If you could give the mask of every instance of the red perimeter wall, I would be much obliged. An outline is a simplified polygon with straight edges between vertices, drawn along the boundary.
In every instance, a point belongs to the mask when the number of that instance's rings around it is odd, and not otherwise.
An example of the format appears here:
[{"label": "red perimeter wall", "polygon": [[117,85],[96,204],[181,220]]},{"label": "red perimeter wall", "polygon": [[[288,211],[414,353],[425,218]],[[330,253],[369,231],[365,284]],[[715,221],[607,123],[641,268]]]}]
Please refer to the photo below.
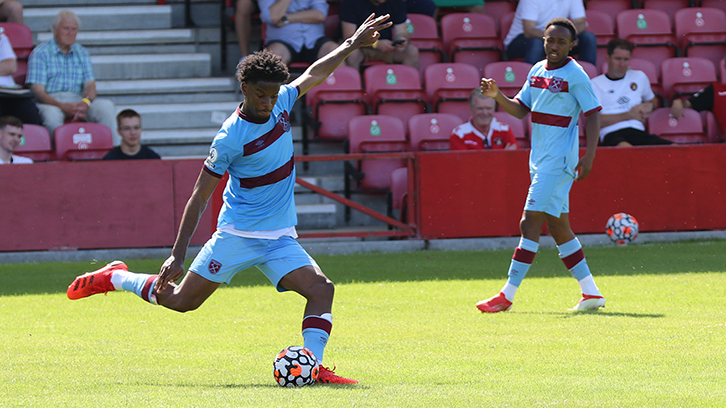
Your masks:
[{"label": "red perimeter wall", "polygon": [[[85,249],[98,248],[169,247],[173,244],[183,211],[202,166],[202,160],[147,160],[127,162],[62,162],[0,166],[0,251],[19,251],[73,248]],[[601,233],[610,214],[622,211],[634,215],[640,223],[642,231],[670,231],[726,229],[726,145],[715,145],[598,149],[593,172],[587,179],[574,185],[571,194],[571,223],[576,233]],[[423,153],[418,156],[418,176],[416,181],[420,202],[417,221],[421,237],[428,239],[519,235],[518,226],[529,182],[527,151],[486,151],[482,152],[439,152]],[[203,244],[212,233],[213,223],[210,203],[192,240],[193,245]],[[214,193],[220,196],[223,185]]]},{"label": "red perimeter wall", "polygon": [[[145,160],[141,161],[87,162],[58,162],[0,166],[0,251],[16,251],[62,249],[161,247],[172,246],[184,208],[202,166],[202,160],[167,161],[163,160]],[[212,233],[211,209],[206,210],[191,242],[196,245],[204,243]]]},{"label": "red perimeter wall", "polygon": [[[707,145],[624,148],[598,148],[593,171],[584,181],[574,183],[570,196],[570,220],[575,233],[602,233],[609,217],[616,212],[626,212],[636,217],[640,224],[640,230],[644,232],[726,229],[726,144]],[[529,184],[528,163],[528,151],[488,151],[484,152],[440,152],[424,153],[419,156],[419,178],[415,181],[419,192],[420,232],[423,238],[431,239],[438,238],[500,236],[518,236],[520,220]]]}]

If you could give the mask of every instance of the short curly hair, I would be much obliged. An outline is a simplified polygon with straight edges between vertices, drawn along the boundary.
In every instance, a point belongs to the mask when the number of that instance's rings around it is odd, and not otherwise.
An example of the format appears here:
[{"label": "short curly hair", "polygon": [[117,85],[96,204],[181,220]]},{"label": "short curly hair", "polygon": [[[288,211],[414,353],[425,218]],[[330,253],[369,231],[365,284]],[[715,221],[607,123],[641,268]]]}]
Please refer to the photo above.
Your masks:
[{"label": "short curly hair", "polygon": [[577,38],[577,33],[576,28],[572,22],[568,19],[560,17],[556,17],[549,21],[545,26],[545,30],[551,26],[559,26],[565,28],[569,30],[571,34],[571,41],[575,41]]},{"label": "short curly hair", "polygon": [[236,78],[241,82],[252,83],[256,83],[260,81],[275,82],[284,83],[288,81],[290,75],[287,67],[279,56],[272,53],[267,50],[263,50],[254,53],[248,56],[241,62],[237,66],[237,71]]}]

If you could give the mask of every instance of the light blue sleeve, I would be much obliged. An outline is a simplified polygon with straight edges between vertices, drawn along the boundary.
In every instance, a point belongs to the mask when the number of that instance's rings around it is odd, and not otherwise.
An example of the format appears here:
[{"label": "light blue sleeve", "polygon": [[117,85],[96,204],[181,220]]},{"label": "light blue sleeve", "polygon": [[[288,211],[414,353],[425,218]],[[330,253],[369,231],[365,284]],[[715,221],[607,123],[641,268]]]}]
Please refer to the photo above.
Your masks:
[{"label": "light blue sleeve", "polygon": [[238,153],[238,149],[235,149],[226,143],[229,130],[229,127],[223,126],[219,131],[213,140],[210,149],[209,155],[204,162],[205,167],[210,171],[220,176],[223,176]]},{"label": "light blue sleeve", "polygon": [[531,99],[531,91],[530,80],[532,76],[532,72],[531,70],[527,76],[527,79],[518,93],[514,99],[521,101],[525,106],[531,110],[532,106]]},{"label": "light blue sleeve", "polygon": [[291,112],[295,102],[297,100],[299,92],[298,88],[288,85],[282,85],[279,92],[278,97],[278,102],[283,110]]},{"label": "light blue sleeve", "polygon": [[576,78],[571,87],[570,92],[577,101],[584,114],[595,110],[600,110],[601,106],[599,101],[593,90],[592,84],[586,73],[581,69],[576,71],[575,78]]}]

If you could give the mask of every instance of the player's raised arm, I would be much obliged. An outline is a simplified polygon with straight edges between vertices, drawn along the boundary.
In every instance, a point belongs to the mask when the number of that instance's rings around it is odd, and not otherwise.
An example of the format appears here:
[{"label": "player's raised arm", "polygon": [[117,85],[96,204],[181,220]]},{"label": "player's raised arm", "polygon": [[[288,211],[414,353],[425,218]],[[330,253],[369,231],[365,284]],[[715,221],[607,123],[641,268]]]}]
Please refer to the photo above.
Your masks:
[{"label": "player's raised arm", "polygon": [[373,45],[377,41],[380,36],[379,31],[391,26],[392,22],[387,22],[390,16],[388,14],[377,17],[372,13],[365,22],[357,29],[355,33],[334,50],[321,58],[314,63],[300,76],[291,83],[292,86],[297,86],[300,91],[298,98],[302,96],[313,87],[322,83],[345,59],[350,53],[359,48]]},{"label": "player's raised arm", "polygon": [[495,80],[488,78],[482,78],[480,84],[482,94],[483,94],[492,98],[509,114],[520,119],[524,118],[531,110],[517,100],[511,99],[501,93]]}]

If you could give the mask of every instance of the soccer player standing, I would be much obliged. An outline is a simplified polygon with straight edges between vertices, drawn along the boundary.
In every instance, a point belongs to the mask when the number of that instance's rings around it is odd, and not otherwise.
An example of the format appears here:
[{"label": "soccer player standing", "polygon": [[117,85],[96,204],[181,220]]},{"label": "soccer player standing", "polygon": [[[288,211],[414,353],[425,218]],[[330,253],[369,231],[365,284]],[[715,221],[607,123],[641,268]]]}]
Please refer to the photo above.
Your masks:
[{"label": "soccer player standing", "polygon": [[[522,235],[518,246],[515,250],[508,273],[508,280],[498,295],[477,303],[477,308],[483,312],[492,313],[509,310],[516,292],[533,261],[539,246],[541,227],[546,222],[550,233],[555,240],[562,261],[581,286],[582,297],[572,310],[596,309],[604,306],[605,301],[594,281],[588,266],[580,243],[569,225],[569,192],[574,180],[583,180],[591,171],[599,138],[600,123],[599,118],[600,104],[593,92],[589,78],[581,66],[568,56],[577,33],[573,23],[563,18],[555,18],[548,22],[545,28],[544,43],[546,58],[534,65],[528,75],[528,80],[513,100],[501,94],[495,80],[483,78],[481,82],[482,93],[495,99],[505,111],[518,118],[522,118],[531,112],[532,126],[532,147],[529,161],[531,181],[520,225]],[[583,110],[587,118],[586,134],[587,140],[586,154],[580,159],[578,153],[578,117]]]},{"label": "soccer player standing", "polygon": [[[333,51],[316,62],[289,85],[283,85],[289,78],[287,67],[279,57],[265,50],[247,57],[238,67],[237,77],[245,100],[224,123],[212,143],[209,156],[206,160],[185,209],[171,255],[163,264],[158,275],[148,275],[129,272],[124,262],[115,261],[98,270],[77,277],[67,290],[70,300],[115,290],[132,291],[144,300],[180,312],[195,310],[224,282],[228,283],[237,272],[256,265],[279,291],[293,290],[307,299],[302,326],[304,346],[312,351],[321,363],[332,325],[333,284],[295,239],[297,220],[294,201],[295,175],[291,129],[289,115],[295,101],[313,87],[320,84],[356,49],[372,45],[379,37],[379,31],[390,26],[388,14],[375,18],[372,14],[354,34]],[[217,230],[199,253],[179,285],[173,283],[184,275],[184,261],[189,242],[212,193],[226,171],[230,176],[223,195],[223,206],[219,216]],[[318,381],[325,383],[358,383],[339,376],[321,365]]]}]

